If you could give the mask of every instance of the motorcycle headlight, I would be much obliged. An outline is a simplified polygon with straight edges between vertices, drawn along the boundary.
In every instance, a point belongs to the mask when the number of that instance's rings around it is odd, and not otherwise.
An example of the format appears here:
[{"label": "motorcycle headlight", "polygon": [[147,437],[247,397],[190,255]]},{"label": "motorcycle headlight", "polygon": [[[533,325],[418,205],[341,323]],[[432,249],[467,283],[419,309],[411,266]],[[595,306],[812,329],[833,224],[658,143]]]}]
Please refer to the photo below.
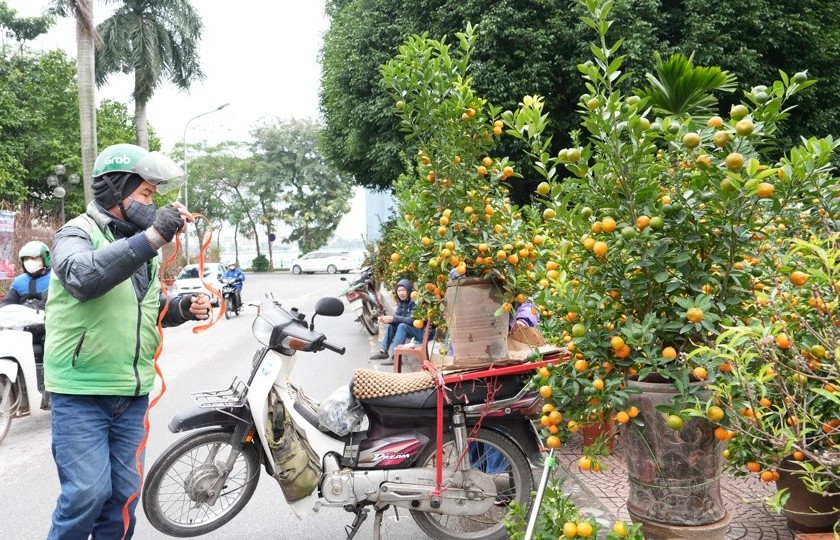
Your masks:
[{"label": "motorcycle headlight", "polygon": [[273,329],[273,325],[262,317],[258,315],[255,319],[252,325],[252,332],[255,337],[263,346],[268,347],[269,345]]}]

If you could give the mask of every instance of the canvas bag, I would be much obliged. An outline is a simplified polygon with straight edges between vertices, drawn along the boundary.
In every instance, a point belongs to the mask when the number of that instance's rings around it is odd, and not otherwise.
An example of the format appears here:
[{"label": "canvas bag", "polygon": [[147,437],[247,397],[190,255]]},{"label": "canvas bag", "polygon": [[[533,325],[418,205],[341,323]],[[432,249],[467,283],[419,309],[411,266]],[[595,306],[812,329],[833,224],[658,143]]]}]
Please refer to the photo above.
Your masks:
[{"label": "canvas bag", "polygon": [[278,398],[269,409],[266,433],[275,466],[275,472],[274,476],[281,488],[287,501],[291,503],[307,497],[318,485],[322,472],[317,456],[306,439],[304,434],[298,432],[282,402]]}]

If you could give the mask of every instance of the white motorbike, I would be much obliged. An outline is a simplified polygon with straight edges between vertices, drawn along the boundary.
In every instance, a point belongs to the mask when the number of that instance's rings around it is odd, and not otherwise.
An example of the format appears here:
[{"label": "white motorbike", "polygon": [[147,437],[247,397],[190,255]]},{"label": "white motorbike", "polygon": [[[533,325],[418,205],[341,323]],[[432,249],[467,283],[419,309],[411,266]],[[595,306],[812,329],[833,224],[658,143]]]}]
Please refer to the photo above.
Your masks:
[{"label": "white motorbike", "polygon": [[0,443],[8,433],[12,419],[29,415],[31,405],[42,403],[42,395],[38,388],[36,363],[34,346],[42,346],[42,343],[33,343],[33,333],[25,329],[43,329],[44,319],[44,312],[20,305],[10,305],[0,308]]},{"label": "white motorbike", "polygon": [[[515,373],[501,370],[498,376],[439,387],[431,373],[388,373],[358,369],[350,385],[343,386],[321,404],[314,402],[289,380],[298,352],[345,351],[314,330],[314,315],[308,324],[305,315],[268,298],[261,305],[251,330],[262,346],[256,353],[247,383],[236,377],[228,390],[192,394],[199,407],[177,414],[169,424],[170,432],[190,432],[167,449],[148,470],[142,496],[143,508],[152,526],[165,534],[182,537],[203,535],[220,527],[242,510],[256,489],[261,467],[278,482],[289,505],[299,518],[323,507],[339,507],[356,516],[346,534],[353,539],[370,510],[374,510],[374,540],[379,538],[382,513],[391,506],[408,510],[419,527],[433,539],[498,539],[506,537],[503,521],[512,500],[527,507],[533,485],[531,465],[541,465],[541,444],[532,420],[542,405],[538,395],[527,389],[535,364],[524,365]],[[341,316],[344,304],[337,298],[322,298],[315,307],[315,315]]]}]

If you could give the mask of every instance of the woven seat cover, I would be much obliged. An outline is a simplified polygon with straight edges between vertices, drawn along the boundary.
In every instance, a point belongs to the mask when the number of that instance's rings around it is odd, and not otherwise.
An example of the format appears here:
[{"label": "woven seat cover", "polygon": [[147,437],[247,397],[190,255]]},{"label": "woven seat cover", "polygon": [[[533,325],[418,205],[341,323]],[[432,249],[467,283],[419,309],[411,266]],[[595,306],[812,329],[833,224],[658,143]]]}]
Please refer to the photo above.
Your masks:
[{"label": "woven seat cover", "polygon": [[429,389],[435,387],[435,383],[431,374],[425,371],[406,373],[395,373],[361,369],[357,369],[354,373],[352,386],[354,396],[360,400],[402,395]]}]

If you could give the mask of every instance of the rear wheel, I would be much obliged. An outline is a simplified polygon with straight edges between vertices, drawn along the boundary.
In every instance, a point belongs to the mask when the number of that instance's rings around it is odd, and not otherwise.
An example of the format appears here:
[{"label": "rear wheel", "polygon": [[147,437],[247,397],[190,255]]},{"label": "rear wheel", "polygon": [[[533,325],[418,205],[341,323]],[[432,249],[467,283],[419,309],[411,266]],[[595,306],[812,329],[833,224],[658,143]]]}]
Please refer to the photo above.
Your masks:
[{"label": "rear wheel", "polygon": [[9,430],[12,418],[12,402],[13,394],[12,390],[13,384],[11,380],[4,375],[0,375],[0,442],[2,442]]},{"label": "rear wheel", "polygon": [[243,450],[235,455],[235,461],[223,483],[214,504],[210,505],[208,501],[215,495],[213,489],[217,481],[224,473],[225,462],[236,452],[230,444],[231,433],[223,431],[205,431],[195,433],[175,443],[167,449],[149,470],[142,496],[144,511],[151,524],[158,530],[171,536],[188,537],[204,535],[222,526],[238,514],[251,498],[258,483],[260,472],[260,460],[258,451],[253,444],[246,445]]},{"label": "rear wheel", "polygon": [[296,265],[294,266],[293,266],[291,270],[293,274],[298,275],[302,274],[302,270],[300,266]]},{"label": "rear wheel", "polygon": [[[481,515],[457,516],[427,512],[411,511],[412,517],[420,528],[429,536],[438,540],[459,540],[463,539],[484,540],[497,540],[507,537],[503,521],[508,512],[507,503],[516,501],[528,510],[533,481],[531,470],[526,458],[512,441],[490,430],[482,429],[470,445],[469,453],[472,466],[493,477],[497,489],[496,504],[486,513]],[[444,467],[448,469],[454,468],[459,458],[454,442],[452,431],[445,434],[443,450]],[[418,458],[419,466],[433,467],[436,462],[435,444],[429,444]]]},{"label": "rear wheel", "polygon": [[331,264],[327,266],[327,272],[330,274],[336,274],[337,272],[337,268],[335,265]]},{"label": "rear wheel", "polygon": [[367,332],[371,335],[376,335],[378,332],[378,326],[375,314],[371,310],[369,304],[365,302],[363,305],[363,311],[361,317],[361,321]]}]

